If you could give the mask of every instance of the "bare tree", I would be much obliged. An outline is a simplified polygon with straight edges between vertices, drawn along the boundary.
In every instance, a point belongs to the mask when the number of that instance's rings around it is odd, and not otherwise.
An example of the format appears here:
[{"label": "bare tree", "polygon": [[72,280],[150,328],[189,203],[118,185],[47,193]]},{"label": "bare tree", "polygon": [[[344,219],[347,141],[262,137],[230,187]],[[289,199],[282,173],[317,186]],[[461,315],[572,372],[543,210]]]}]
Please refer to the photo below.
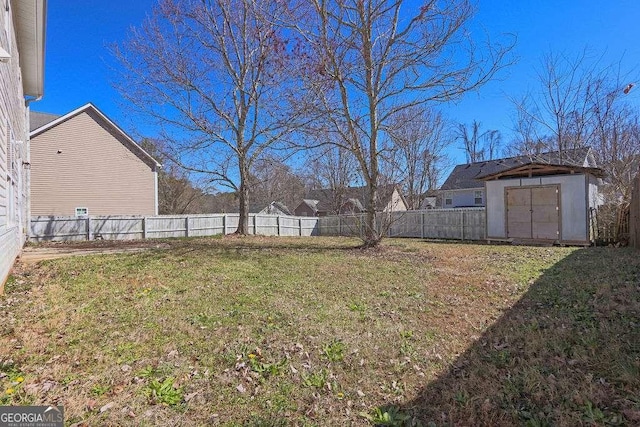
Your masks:
[{"label": "bare tree", "polygon": [[552,53],[545,54],[538,70],[538,77],[540,84],[540,91],[538,96],[527,95],[523,99],[514,102],[518,111],[520,125],[525,125],[519,130],[526,130],[526,138],[535,138],[520,141],[520,145],[536,151],[558,151],[561,157],[564,151],[589,145],[592,132],[590,128],[592,111],[590,107],[593,95],[591,81],[596,65],[589,63],[585,50],[574,58]]},{"label": "bare tree", "polygon": [[422,107],[415,107],[405,110],[396,116],[391,127],[390,135],[395,147],[392,163],[393,167],[401,173],[405,197],[410,209],[419,209],[427,191],[436,188],[441,177],[446,160],[444,152],[450,141],[446,132],[446,123],[440,112]]},{"label": "bare tree", "polygon": [[305,184],[303,178],[296,173],[286,164],[280,159],[273,156],[269,156],[255,162],[252,171],[252,184],[250,190],[252,200],[257,204],[265,206],[274,201],[282,203],[292,210],[303,197],[305,192]]},{"label": "bare tree", "polygon": [[376,246],[382,238],[381,228],[377,226],[375,212],[379,181],[381,156],[393,146],[388,130],[396,116],[408,108],[433,102],[449,101],[486,83],[505,63],[504,58],[510,48],[489,44],[483,55],[471,42],[464,30],[473,12],[470,2],[463,0],[411,2],[400,0],[346,0],[342,1],[310,0],[296,18],[296,29],[303,39],[297,51],[303,73],[301,79],[308,94],[306,109],[309,114],[320,119],[313,122],[314,127],[336,135],[329,141],[354,154],[368,193],[363,238],[365,247]]},{"label": "bare tree", "polygon": [[160,214],[179,214],[202,213],[202,203],[205,193],[193,183],[191,181],[189,173],[171,161],[164,153],[166,147],[162,141],[143,138],[140,144],[143,149],[163,165],[158,172],[158,210]]},{"label": "bare tree", "polygon": [[633,186],[633,181],[640,164],[640,118],[636,109],[632,108],[626,103],[624,98],[626,93],[622,88],[624,84],[619,75],[606,72],[592,80],[593,95],[591,109],[593,123],[592,127],[593,131],[592,144],[598,165],[605,171],[606,176],[603,187],[604,207],[601,211],[601,220],[605,220],[611,230],[615,240],[622,240],[623,218],[629,208]]},{"label": "bare tree", "polygon": [[497,155],[501,145],[501,133],[497,130],[489,130],[481,132],[482,123],[474,120],[468,128],[466,124],[458,124],[458,128],[456,133],[457,139],[461,140],[463,144],[462,149],[464,150],[466,157],[468,163],[472,163],[487,160],[492,160]]},{"label": "bare tree", "polygon": [[[348,188],[355,184],[359,178],[358,164],[352,153],[336,145],[328,144],[321,144],[321,146],[308,152],[310,157],[306,163],[309,174],[310,175],[308,180],[310,189],[322,189],[327,190],[326,197],[330,204],[329,210],[337,213],[344,202],[345,197]],[[328,135],[324,138],[330,138],[332,135]]]},{"label": "bare tree", "polygon": [[253,163],[291,132],[295,118],[289,114],[290,88],[285,73],[289,69],[286,42],[281,29],[269,17],[279,14],[284,3],[278,1],[228,0],[162,0],[142,27],[132,30],[129,40],[113,51],[126,70],[118,86],[121,94],[140,112],[154,120],[162,129],[162,137],[169,142],[168,155],[172,161],[189,171],[204,175],[210,181],[231,189],[238,197],[240,219],[237,233],[246,234],[248,230],[249,177]]}]

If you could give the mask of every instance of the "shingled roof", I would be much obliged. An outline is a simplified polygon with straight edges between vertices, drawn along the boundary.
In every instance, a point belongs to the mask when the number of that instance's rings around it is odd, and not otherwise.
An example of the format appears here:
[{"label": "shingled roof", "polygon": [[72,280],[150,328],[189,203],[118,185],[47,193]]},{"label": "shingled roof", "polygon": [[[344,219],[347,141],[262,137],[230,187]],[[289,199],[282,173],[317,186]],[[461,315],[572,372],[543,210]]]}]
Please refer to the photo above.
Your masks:
[{"label": "shingled roof", "polygon": [[[368,200],[368,193],[366,185],[361,187],[350,187],[338,190],[326,189],[318,189],[309,191],[304,200],[308,206],[312,207],[316,212],[322,212],[331,214],[336,213],[336,208],[339,208],[346,203],[349,203],[355,207],[364,210]],[[394,190],[399,187],[395,184],[382,185],[378,187],[378,199],[376,205],[376,210],[381,211],[391,202]]]},{"label": "shingled roof", "polygon": [[58,119],[61,115],[39,112],[31,111],[29,112],[30,120],[30,132]]},{"label": "shingled roof", "polygon": [[562,155],[558,151],[543,153],[535,155],[528,155],[499,159],[457,165],[441,187],[441,190],[453,190],[483,188],[485,183],[479,178],[492,175],[524,165],[531,164],[544,164],[562,166],[589,167],[596,167],[588,147],[562,151]]}]

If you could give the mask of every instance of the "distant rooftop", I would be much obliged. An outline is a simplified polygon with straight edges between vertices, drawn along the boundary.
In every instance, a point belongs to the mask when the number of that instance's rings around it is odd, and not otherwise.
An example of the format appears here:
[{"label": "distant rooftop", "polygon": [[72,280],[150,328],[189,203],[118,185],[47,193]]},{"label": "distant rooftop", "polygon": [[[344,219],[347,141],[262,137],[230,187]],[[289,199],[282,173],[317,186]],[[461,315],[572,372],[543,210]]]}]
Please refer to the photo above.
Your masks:
[{"label": "distant rooftop", "polygon": [[61,115],[46,113],[42,112],[30,111],[30,132],[43,126],[61,117]]},{"label": "distant rooftop", "polygon": [[564,150],[561,155],[558,151],[544,153],[533,155],[526,155],[457,165],[442,186],[440,190],[450,190],[484,188],[484,181],[477,179],[484,176],[495,174],[522,165],[537,163],[556,165],[584,167],[595,167],[595,165],[589,158],[589,148],[585,147],[583,148]]}]

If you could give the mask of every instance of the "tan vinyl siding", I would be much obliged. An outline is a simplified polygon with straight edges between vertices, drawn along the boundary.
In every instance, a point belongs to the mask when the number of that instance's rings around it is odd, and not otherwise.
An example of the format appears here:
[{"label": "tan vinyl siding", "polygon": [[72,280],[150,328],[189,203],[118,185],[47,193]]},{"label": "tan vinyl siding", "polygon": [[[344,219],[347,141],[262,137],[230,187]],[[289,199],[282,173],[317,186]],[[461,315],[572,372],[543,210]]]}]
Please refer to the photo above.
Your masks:
[{"label": "tan vinyl siding", "polygon": [[31,212],[32,216],[47,215],[75,215],[76,207],[87,207],[90,215],[154,215],[156,210],[155,174],[151,165],[142,161],[130,148],[129,143],[116,132],[96,113],[88,109],[41,133],[33,136],[31,144]]}]

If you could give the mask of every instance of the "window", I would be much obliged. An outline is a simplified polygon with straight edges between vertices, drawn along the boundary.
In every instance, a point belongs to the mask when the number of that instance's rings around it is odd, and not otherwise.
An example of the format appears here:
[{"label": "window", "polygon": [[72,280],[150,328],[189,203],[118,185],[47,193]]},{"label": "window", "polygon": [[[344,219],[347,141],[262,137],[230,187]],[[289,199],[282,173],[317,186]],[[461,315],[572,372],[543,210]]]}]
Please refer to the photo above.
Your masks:
[{"label": "window", "polygon": [[483,205],[483,192],[482,190],[478,190],[474,192],[474,204],[477,205]]},{"label": "window", "polygon": [[78,217],[88,216],[88,208],[86,207],[76,207],[75,210],[75,215]]},{"label": "window", "polygon": [[450,193],[445,193],[444,198],[444,203],[445,207],[448,206],[452,206],[453,204],[453,194],[449,192]]}]

